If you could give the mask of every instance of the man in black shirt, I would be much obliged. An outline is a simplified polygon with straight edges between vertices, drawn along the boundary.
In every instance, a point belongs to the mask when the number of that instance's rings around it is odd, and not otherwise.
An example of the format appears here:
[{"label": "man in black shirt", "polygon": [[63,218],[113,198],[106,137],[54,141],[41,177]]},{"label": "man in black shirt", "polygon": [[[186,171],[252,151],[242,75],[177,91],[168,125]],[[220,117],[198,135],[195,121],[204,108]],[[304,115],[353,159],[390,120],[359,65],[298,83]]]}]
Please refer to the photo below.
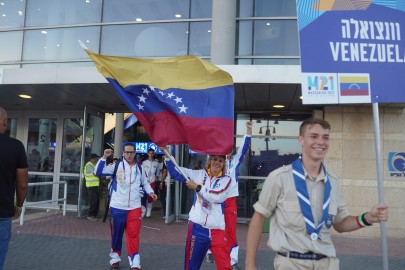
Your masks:
[{"label": "man in black shirt", "polygon": [[[3,270],[5,258],[7,253],[9,244],[11,237],[11,229],[12,219],[20,216],[22,207],[26,197],[28,184],[28,166],[26,153],[23,144],[18,140],[5,136],[5,134],[7,127],[7,112],[0,106],[0,147],[1,151],[0,160],[0,270]],[[16,197],[16,201],[14,201],[14,197]]]}]

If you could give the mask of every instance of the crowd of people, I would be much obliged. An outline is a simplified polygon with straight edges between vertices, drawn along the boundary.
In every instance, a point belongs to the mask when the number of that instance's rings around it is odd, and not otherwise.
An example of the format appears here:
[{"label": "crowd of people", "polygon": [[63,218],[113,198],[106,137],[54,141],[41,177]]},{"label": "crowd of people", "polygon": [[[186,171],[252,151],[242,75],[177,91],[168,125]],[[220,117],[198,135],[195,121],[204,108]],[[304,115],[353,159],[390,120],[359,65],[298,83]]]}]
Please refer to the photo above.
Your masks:
[{"label": "crowd of people", "polygon": [[[219,270],[241,269],[239,265],[239,249],[236,232],[238,185],[239,168],[251,143],[252,122],[246,122],[247,131],[237,152],[229,155],[209,155],[205,169],[200,164],[193,169],[178,167],[163,145],[160,149],[167,153],[164,159],[156,160],[154,149],[148,149],[148,158],[142,161],[137,160],[135,146],[130,143],[124,145],[121,159],[112,160],[113,149],[105,149],[101,157],[96,154],[91,154],[84,168],[84,174],[89,197],[89,207],[88,220],[98,220],[98,203],[100,178],[109,178],[109,198],[107,208],[110,214],[111,245],[110,260],[111,269],[119,269],[121,257],[124,232],[126,239],[126,246],[130,268],[134,270],[141,270],[139,246],[142,217],[151,217],[153,202],[160,197],[164,215],[166,208],[166,177],[169,173],[172,179],[184,183],[187,188],[193,191],[193,201],[190,211],[185,247],[184,270],[199,270],[205,258],[212,256]],[[302,121],[299,131],[298,141],[302,148],[302,153],[292,164],[278,168],[270,173],[264,182],[262,191],[254,207],[255,211],[250,222],[247,236],[245,266],[245,270],[256,270],[256,255],[265,219],[270,218],[268,246],[275,251],[274,269],[311,269],[316,270],[325,269],[334,270],[339,269],[339,261],[331,237],[332,226],[337,232],[349,232],[388,220],[388,206],[384,204],[374,205],[369,211],[359,215],[350,214],[342,197],[342,193],[338,179],[325,165],[323,161],[329,147],[330,125],[326,120],[313,118]],[[7,126],[7,114],[0,106],[0,147],[4,149],[13,146],[12,156],[1,162],[13,164],[0,170],[0,198],[2,207],[0,211],[0,238],[7,240],[0,243],[0,270],[2,270],[11,234],[11,220],[19,216],[27,192],[28,166],[27,157],[22,143],[3,135]]]}]

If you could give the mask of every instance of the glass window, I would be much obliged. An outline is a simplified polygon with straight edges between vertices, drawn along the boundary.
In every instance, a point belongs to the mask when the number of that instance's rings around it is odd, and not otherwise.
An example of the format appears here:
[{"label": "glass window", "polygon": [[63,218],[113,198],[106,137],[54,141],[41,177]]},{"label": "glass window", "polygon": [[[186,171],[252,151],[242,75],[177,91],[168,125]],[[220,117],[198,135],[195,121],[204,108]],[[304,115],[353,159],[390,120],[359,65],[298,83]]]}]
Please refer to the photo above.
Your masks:
[{"label": "glass window", "polygon": [[26,26],[35,26],[58,25],[64,25],[88,23],[96,23],[101,21],[101,16],[102,0],[71,0],[67,1],[63,0],[31,0],[27,2]]},{"label": "glass window", "polygon": [[298,157],[301,152],[301,147],[297,139],[299,131],[300,121],[263,120],[259,120],[254,121],[252,132],[251,154],[250,175],[255,176],[266,176],[275,169],[284,165],[288,165]]},{"label": "glass window", "polygon": [[163,20],[172,20],[189,18],[189,0],[147,0],[149,1],[141,0],[104,0],[103,17],[103,22],[111,22],[134,21]]},{"label": "glass window", "polygon": [[296,20],[262,20],[254,22],[254,55],[284,56],[299,56],[299,52],[298,33],[297,24]]},{"label": "glass window", "polygon": [[17,138],[17,119],[13,118],[8,118],[7,127],[7,129],[5,135],[8,136],[12,138]]},{"label": "glass window", "polygon": [[300,65],[300,59],[253,59],[253,64],[256,65]]},{"label": "glass window", "polygon": [[238,55],[242,56],[251,55],[253,54],[253,21],[239,21],[236,26],[237,28],[237,46],[236,50]]},{"label": "glass window", "polygon": [[85,158],[84,163],[87,163],[89,159],[91,153],[95,153],[99,155],[103,154],[102,153],[103,131],[103,123],[104,119],[93,115],[88,115],[86,131],[85,146]]},{"label": "glass window", "polygon": [[99,35],[100,27],[80,27],[78,28],[46,29],[38,30],[30,30],[25,32],[23,50],[23,60],[56,60],[79,59],[84,59],[89,57],[79,45],[78,40],[81,40],[89,49],[97,52],[99,47]]},{"label": "glass window", "polygon": [[[247,129],[246,127],[246,123],[250,120],[250,115],[248,114],[239,114],[237,115],[236,128],[236,142],[235,144],[236,146],[233,152],[234,153],[236,153],[241,146],[243,137],[246,133]],[[241,176],[245,176],[249,175],[249,151],[248,151],[245,156],[243,162],[240,164],[239,169],[239,175]]]},{"label": "glass window", "polygon": [[94,67],[94,63],[93,62],[89,60],[88,62],[75,62],[57,63],[43,63],[27,64],[23,64],[22,67],[24,68],[28,68],[47,67],[55,68],[58,67],[73,67],[71,66],[77,67],[79,66],[84,67],[82,66],[89,67]]},{"label": "glass window", "polygon": [[56,119],[29,119],[29,128],[27,148],[28,160],[30,158],[31,162],[29,169],[31,171],[54,172],[54,164],[56,141]]},{"label": "glass window", "polygon": [[20,65],[0,65],[0,68],[7,69],[20,68]]},{"label": "glass window", "polygon": [[[23,26],[24,24],[24,19],[25,13],[24,15],[25,3],[26,5],[25,0],[15,1],[17,0],[2,0],[0,4],[0,29],[18,28]],[[1,42],[0,42],[1,45],[3,43]]]},{"label": "glass window", "polygon": [[[72,205],[77,205],[79,192],[79,187],[80,183],[79,178],[78,176],[61,176],[59,181],[66,181],[67,183],[67,204]],[[59,184],[59,193],[58,198],[63,198],[64,194],[64,184]],[[86,204],[87,205],[88,204],[87,199],[88,201],[87,196],[85,196]],[[62,200],[59,204],[63,204]]]},{"label": "glass window", "polygon": [[202,56],[210,56],[211,54],[211,22],[194,22],[190,24],[190,33],[189,50],[189,54],[191,55]]},{"label": "glass window", "polygon": [[63,140],[62,147],[61,172],[66,173],[79,173],[80,171],[81,150],[82,144],[83,120],[78,118],[73,118],[71,119],[64,119],[64,123]]},{"label": "glass window", "polygon": [[253,17],[253,0],[239,0],[239,4],[237,8],[238,8],[237,15],[239,17]]},{"label": "glass window", "polygon": [[0,62],[15,61],[20,61],[21,59],[21,52],[23,37],[23,31],[14,31],[10,32],[0,32],[0,42],[1,46],[0,53]]},{"label": "glass window", "polygon": [[102,28],[102,38],[101,53],[108,55],[134,57],[164,57],[180,55],[187,55],[187,23],[162,23],[160,24],[128,25],[124,26],[106,26]]},{"label": "glass window", "polygon": [[238,65],[252,65],[252,59],[237,59],[236,61]]},{"label": "glass window", "polygon": [[[54,185],[51,184],[47,185],[29,186],[28,188],[26,201],[29,202],[36,202],[41,201],[52,200],[52,194],[53,186]],[[53,182],[53,176],[39,175],[32,175],[30,174],[28,179],[28,183],[36,183],[49,182]],[[52,203],[48,203],[49,205]]]},{"label": "glass window", "polygon": [[276,0],[255,0],[255,17],[269,17],[292,16],[296,16],[296,0],[282,0],[284,1]]},{"label": "glass window", "polygon": [[212,0],[191,0],[191,18],[211,18],[212,16]]}]

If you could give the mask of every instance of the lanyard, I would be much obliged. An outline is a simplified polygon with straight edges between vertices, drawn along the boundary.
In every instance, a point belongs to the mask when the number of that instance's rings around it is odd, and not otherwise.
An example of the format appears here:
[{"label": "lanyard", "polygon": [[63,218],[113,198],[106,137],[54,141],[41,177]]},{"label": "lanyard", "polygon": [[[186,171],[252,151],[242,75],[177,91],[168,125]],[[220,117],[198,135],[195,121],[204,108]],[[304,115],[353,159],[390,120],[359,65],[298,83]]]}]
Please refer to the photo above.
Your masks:
[{"label": "lanyard", "polygon": [[[136,161],[135,162],[135,174],[133,179],[131,182],[131,178],[132,178],[130,174],[130,184],[134,183],[134,182],[136,179],[138,173]],[[125,163],[123,160],[122,164],[123,168],[124,181],[125,183],[126,178],[125,167]],[[130,166],[131,168],[131,165]]]},{"label": "lanyard", "polygon": [[326,170],[323,164],[322,165],[323,170],[325,175],[324,186],[324,195],[323,212],[322,217],[317,227],[315,227],[314,220],[312,213],[310,200],[306,184],[305,176],[303,167],[301,159],[299,158],[292,163],[292,167],[294,180],[296,188],[300,206],[302,214],[304,215],[304,219],[306,224],[307,231],[313,241],[318,240],[320,231],[327,218],[329,209],[330,199],[331,186],[327,174]]}]

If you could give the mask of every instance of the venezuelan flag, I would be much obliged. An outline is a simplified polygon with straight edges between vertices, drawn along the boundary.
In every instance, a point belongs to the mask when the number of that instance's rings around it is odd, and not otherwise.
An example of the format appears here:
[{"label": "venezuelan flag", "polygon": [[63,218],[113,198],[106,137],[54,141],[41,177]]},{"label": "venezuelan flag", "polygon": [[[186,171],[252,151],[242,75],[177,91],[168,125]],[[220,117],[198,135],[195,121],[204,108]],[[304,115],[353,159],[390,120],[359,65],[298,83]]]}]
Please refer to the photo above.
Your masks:
[{"label": "venezuelan flag", "polygon": [[159,146],[179,144],[188,144],[193,151],[206,154],[219,154],[224,155],[231,152],[233,145],[234,123],[234,87],[232,77],[226,72],[194,56],[185,56],[161,59],[151,59],[131,58],[100,55],[88,50],[86,50],[100,72],[116,90],[119,96],[142,124],[152,141]]},{"label": "venezuelan flag", "polygon": [[340,76],[339,79],[340,91],[340,95],[343,96],[368,96],[369,94],[369,80],[367,76]]}]

